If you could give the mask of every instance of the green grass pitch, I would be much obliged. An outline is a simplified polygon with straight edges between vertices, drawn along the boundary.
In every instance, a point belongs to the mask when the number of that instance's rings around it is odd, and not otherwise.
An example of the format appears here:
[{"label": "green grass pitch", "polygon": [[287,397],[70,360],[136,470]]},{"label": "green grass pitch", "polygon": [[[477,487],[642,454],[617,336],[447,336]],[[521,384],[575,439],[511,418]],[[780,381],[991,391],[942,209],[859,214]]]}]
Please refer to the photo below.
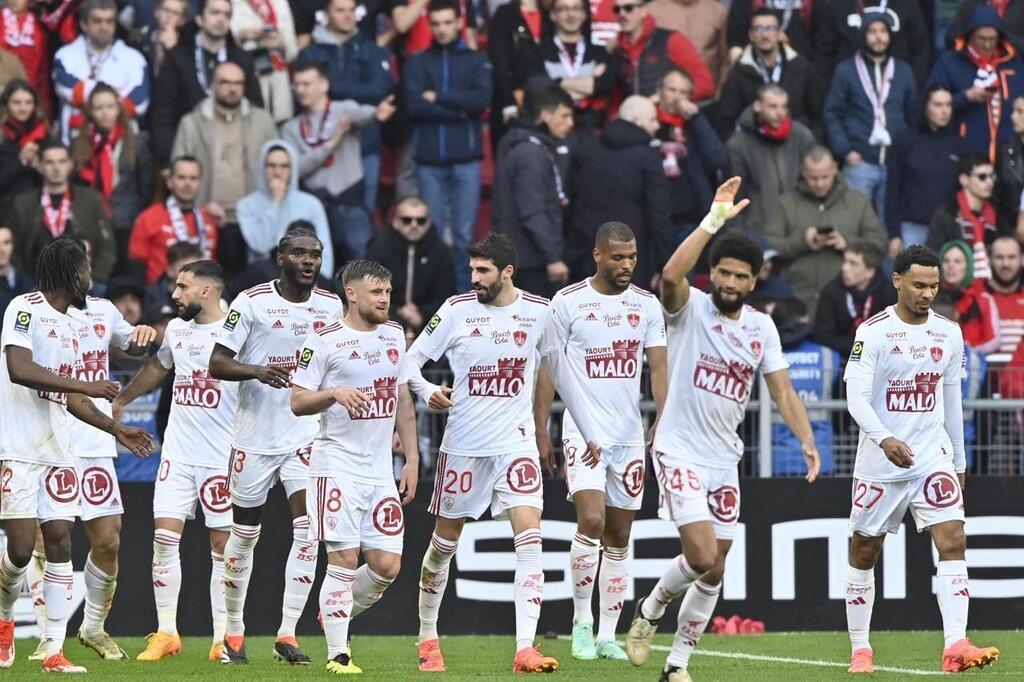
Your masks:
[{"label": "green grass pitch", "polygon": [[[705,636],[689,667],[696,682],[709,681],[850,679],[845,670],[850,650],[846,633],[799,632],[735,637]],[[272,638],[254,637],[246,642],[251,663],[247,666],[228,667],[206,661],[210,641],[205,638],[186,638],[182,654],[156,663],[137,663],[133,657],[145,646],[143,638],[123,638],[118,641],[133,658],[130,662],[105,662],[69,638],[65,651],[71,660],[89,668],[88,679],[132,679],[137,680],[197,678],[213,680],[295,680],[331,677],[324,670],[326,646],[321,636],[306,636],[300,641],[315,663],[308,667],[290,667],[271,660]],[[449,672],[438,676],[418,673],[414,637],[355,637],[353,643],[354,662],[365,670],[360,680],[389,680],[438,679],[450,682],[523,679],[510,673],[512,637],[456,636],[441,639]],[[938,676],[942,643],[940,632],[880,632],[872,635],[877,666],[898,669],[891,672],[876,672],[874,678],[907,680]],[[638,680],[657,681],[666,651],[653,651],[650,661],[642,669],[608,661],[580,662],[571,658],[567,639],[542,641],[541,650],[558,658],[562,667],[548,679],[553,681]],[[1002,656],[993,667],[966,673],[971,679],[992,678],[1024,680],[1024,631],[986,631],[970,633],[973,641],[980,645],[1000,647]],[[0,679],[41,679],[40,663],[25,660],[35,647],[35,640],[18,640],[18,661],[13,669],[0,671]],[[655,646],[667,649],[671,636],[659,634]]]}]

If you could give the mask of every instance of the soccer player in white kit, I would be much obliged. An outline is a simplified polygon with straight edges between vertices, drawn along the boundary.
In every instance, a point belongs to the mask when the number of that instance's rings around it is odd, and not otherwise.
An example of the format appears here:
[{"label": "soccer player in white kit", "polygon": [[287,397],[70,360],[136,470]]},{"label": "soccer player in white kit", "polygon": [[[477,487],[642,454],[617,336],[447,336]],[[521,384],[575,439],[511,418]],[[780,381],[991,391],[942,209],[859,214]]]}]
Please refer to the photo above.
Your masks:
[{"label": "soccer player in white kit", "polygon": [[[642,368],[646,352],[657,415],[662,414],[667,390],[667,364],[665,325],[660,305],[654,295],[631,284],[637,261],[637,245],[633,231],[624,223],[610,222],[598,228],[593,255],[596,266],[596,275],[560,290],[551,301],[553,317],[567,343],[567,364],[583,388],[580,399],[594,422],[602,449],[601,460],[585,463],[581,455],[587,449],[570,415],[564,414],[562,435],[569,494],[576,507],[577,527],[570,549],[570,569],[573,586],[574,615],[572,631],[572,656],[583,661],[604,658],[626,661],[627,654],[614,638],[629,572],[628,546],[632,522],[642,502],[645,472],[645,443],[640,408]],[[535,405],[536,429],[543,462],[551,450],[547,427],[554,390],[542,373],[536,392]],[[596,584],[599,594],[600,617],[596,643],[593,630],[592,595]]]},{"label": "soccer player in white kit", "polygon": [[0,511],[7,537],[6,550],[0,558],[0,668],[11,668],[15,658],[13,609],[20,592],[35,542],[37,523],[41,527],[46,557],[42,590],[47,606],[43,636],[45,644],[44,672],[81,673],[86,669],[72,663],[62,655],[72,593],[71,532],[75,518],[79,513],[81,471],[75,458],[69,415],[111,435],[137,455],[146,457],[152,448],[151,438],[144,430],[120,425],[87,398],[114,399],[118,386],[108,380],[83,381],[73,377],[79,350],[76,325],[67,314],[69,307],[87,308],[86,293],[91,287],[91,269],[85,252],[77,241],[65,237],[43,247],[36,267],[39,291],[16,297],[5,312],[0,341],[3,357],[0,379],[0,478],[3,484]]},{"label": "soccer player in white kit", "polygon": [[934,252],[922,246],[910,246],[895,256],[892,279],[898,302],[860,324],[845,372],[848,410],[860,428],[852,491],[851,538],[847,579],[846,611],[852,651],[850,673],[873,673],[874,655],[868,639],[874,596],[874,569],[887,533],[897,533],[909,507],[919,532],[929,530],[939,559],[934,584],[944,630],[943,672],[959,672],[992,663],[999,657],[999,649],[975,647],[966,636],[969,600],[963,496],[966,465],[963,435],[961,384],[965,363],[963,338],[959,324],[930,310],[940,286],[940,260]]},{"label": "soccer player in white kit", "polygon": [[[350,621],[374,605],[399,573],[403,546],[404,518],[402,507],[415,498],[419,467],[415,410],[404,370],[406,342],[402,325],[388,321],[391,295],[391,272],[374,261],[356,260],[347,264],[341,277],[348,306],[343,319],[307,336],[293,380],[291,407],[295,415],[322,415],[311,458],[307,502],[311,523],[311,537],[326,543],[329,564],[319,597],[322,622],[328,646],[327,671],[335,674],[362,673],[352,661],[346,642]],[[392,456],[393,437],[396,427],[406,459],[399,486],[395,486]],[[359,567],[360,549],[366,562]]]},{"label": "soccer player in white kit", "polygon": [[154,490],[153,506],[154,530],[152,581],[158,621],[157,631],[148,636],[146,649],[137,656],[137,660],[152,661],[180,653],[182,646],[175,621],[182,580],[179,547],[185,521],[194,518],[197,502],[202,508],[206,525],[210,530],[211,560],[210,596],[213,619],[213,642],[208,658],[219,662],[226,621],[223,580],[223,552],[231,523],[227,476],[232,430],[237,403],[238,383],[216,380],[209,375],[209,359],[214,345],[224,333],[223,320],[226,315],[219,304],[226,284],[224,270],[214,261],[202,260],[185,265],[179,273],[172,296],[178,310],[178,318],[169,322],[159,349],[123,389],[113,403],[116,411],[161,386],[168,372],[174,370],[173,395]]},{"label": "soccer player in white kit", "polygon": [[224,553],[225,595],[227,623],[221,661],[226,664],[245,663],[243,610],[262,513],[270,488],[280,480],[286,492],[293,523],[293,541],[285,569],[285,590],[281,624],[274,647],[273,657],[291,664],[309,665],[310,658],[300,649],[294,631],[312,587],[319,545],[310,539],[306,503],[309,459],[318,421],[316,416],[295,417],[290,410],[290,384],[305,337],[342,317],[342,303],[338,296],[314,286],[322,263],[323,246],[313,231],[306,228],[290,229],[280,241],[276,258],[281,268],[281,277],[238,294],[224,322],[225,334],[218,339],[210,359],[210,375],[217,379],[240,382],[239,403],[234,424],[229,476],[233,522]]},{"label": "soccer player in white kit", "polygon": [[719,235],[709,253],[713,291],[710,295],[691,287],[686,279],[704,249],[725,222],[746,208],[748,200],[732,205],[741,180],[735,176],[718,187],[710,213],[674,252],[662,271],[661,297],[668,333],[669,391],[665,413],[657,425],[652,456],[661,492],[660,517],[670,519],[679,530],[683,551],[669,565],[651,594],[638,601],[627,639],[627,652],[633,665],[642,665],[648,657],[654,632],[668,604],[686,591],[679,610],[677,631],[661,677],[662,682],[688,682],[687,664],[719,599],[726,555],[730,549],[740,509],[737,465],[744,451],[738,433],[757,372],[761,372],[784,421],[799,438],[808,468],[807,481],[814,482],[821,465],[806,410],[790,381],[777,330],[768,316],[743,304],[754,287],[763,262],[762,249],[750,239],[735,232]]},{"label": "soccer player in white kit", "polygon": [[[489,508],[494,518],[508,518],[512,526],[516,559],[514,594],[516,618],[516,651],[513,672],[550,672],[558,668],[558,661],[542,654],[533,644],[543,596],[542,538],[539,528],[543,505],[542,478],[532,412],[532,396],[540,359],[549,369],[588,446],[582,457],[600,458],[600,448],[595,444],[589,417],[579,411],[579,384],[565,367],[564,344],[553,321],[547,300],[516,288],[512,280],[519,256],[507,235],[491,234],[468,249],[473,292],[448,298],[411,347],[408,354],[410,387],[436,409],[451,409],[442,440],[430,510],[437,517],[431,541],[422,563],[419,606],[419,670],[437,672],[446,670],[437,634],[438,611],[449,576],[449,566],[467,517],[476,519]],[[418,369],[426,362],[447,355],[454,374],[454,388],[439,387],[424,381]]]}]

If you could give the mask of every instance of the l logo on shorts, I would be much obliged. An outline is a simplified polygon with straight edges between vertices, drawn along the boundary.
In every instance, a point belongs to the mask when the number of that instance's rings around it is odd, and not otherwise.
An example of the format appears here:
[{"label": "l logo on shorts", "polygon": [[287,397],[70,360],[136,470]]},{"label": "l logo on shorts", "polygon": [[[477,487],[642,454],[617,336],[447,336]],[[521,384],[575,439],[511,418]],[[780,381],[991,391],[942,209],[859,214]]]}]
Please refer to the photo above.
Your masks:
[{"label": "l logo on shorts", "polygon": [[926,501],[930,506],[941,509],[951,507],[960,502],[961,494],[958,481],[947,472],[936,472],[928,476],[924,484],[924,492]]},{"label": "l logo on shorts", "polygon": [[525,457],[514,460],[508,468],[506,475],[507,481],[513,492],[521,494],[531,494],[537,492],[541,486],[541,476],[536,464],[531,458]]},{"label": "l logo on shorts", "polygon": [[108,472],[103,467],[90,467],[83,472],[82,481],[83,496],[90,505],[97,506],[104,504],[111,497],[114,487],[113,482]]},{"label": "l logo on shorts", "polygon": [[79,492],[77,475],[75,470],[71,468],[59,468],[55,467],[51,468],[45,480],[45,484],[48,495],[54,500],[59,503],[64,504],[72,502],[78,497]]},{"label": "l logo on shorts", "polygon": [[404,518],[401,506],[397,499],[392,497],[380,501],[376,506],[373,513],[373,522],[376,529],[380,532],[386,535],[391,536],[399,535],[404,528]]},{"label": "l logo on shorts", "polygon": [[739,492],[737,488],[731,485],[725,485],[709,493],[708,502],[711,513],[720,521],[726,523],[732,523],[738,519],[739,509]]},{"label": "l logo on shorts", "polygon": [[214,513],[222,513],[230,510],[230,497],[228,489],[227,477],[223,475],[217,475],[209,477],[203,482],[200,488],[200,499],[205,510]]}]

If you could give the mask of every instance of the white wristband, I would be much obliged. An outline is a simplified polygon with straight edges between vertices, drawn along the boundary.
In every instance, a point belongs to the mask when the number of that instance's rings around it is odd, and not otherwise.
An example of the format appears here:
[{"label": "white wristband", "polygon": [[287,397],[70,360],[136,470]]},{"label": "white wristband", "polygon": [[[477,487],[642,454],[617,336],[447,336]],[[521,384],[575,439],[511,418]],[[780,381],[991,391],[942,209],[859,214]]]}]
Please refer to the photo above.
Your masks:
[{"label": "white wristband", "polygon": [[728,215],[733,206],[733,202],[713,202],[710,210],[700,223],[699,227],[714,236],[724,225],[728,218]]}]

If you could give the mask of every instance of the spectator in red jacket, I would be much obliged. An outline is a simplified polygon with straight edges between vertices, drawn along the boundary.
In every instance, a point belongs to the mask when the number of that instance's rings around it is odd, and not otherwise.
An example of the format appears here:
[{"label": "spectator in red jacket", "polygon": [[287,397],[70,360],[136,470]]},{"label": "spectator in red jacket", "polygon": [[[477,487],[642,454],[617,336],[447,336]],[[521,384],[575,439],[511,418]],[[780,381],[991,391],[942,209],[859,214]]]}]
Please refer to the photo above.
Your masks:
[{"label": "spectator in red jacket", "polygon": [[992,296],[982,288],[975,286],[973,248],[961,239],[945,244],[939,254],[942,264],[942,291],[939,296],[948,297],[953,306],[954,318],[960,325],[966,345],[984,354],[998,350],[1001,342],[999,327],[999,314]]},{"label": "spectator in red jacket", "polygon": [[187,242],[198,246],[202,259],[214,259],[217,245],[217,222],[207,208],[195,204],[203,170],[199,161],[195,157],[181,156],[172,162],[167,183],[169,195],[165,202],[153,204],[139,215],[133,227],[128,250],[129,257],[145,267],[145,280],[148,285],[156,281],[167,269],[167,248],[178,242]]},{"label": "spectator in red jacket", "polygon": [[682,33],[657,28],[654,17],[649,15],[645,6],[640,0],[615,0],[614,11],[618,16],[621,30],[615,52],[619,59],[619,81],[624,94],[650,96],[655,93],[659,79],[674,67],[689,73],[694,81],[693,100],[698,102],[712,97],[715,92],[715,82],[692,42]]},{"label": "spectator in red jacket", "polygon": [[38,15],[33,9],[34,0],[6,0],[0,14],[0,47],[16,55],[21,61],[24,67],[27,79],[39,94],[43,110],[48,119],[52,119],[54,114],[52,94],[53,89],[50,71],[50,51],[48,45],[48,33]]}]

